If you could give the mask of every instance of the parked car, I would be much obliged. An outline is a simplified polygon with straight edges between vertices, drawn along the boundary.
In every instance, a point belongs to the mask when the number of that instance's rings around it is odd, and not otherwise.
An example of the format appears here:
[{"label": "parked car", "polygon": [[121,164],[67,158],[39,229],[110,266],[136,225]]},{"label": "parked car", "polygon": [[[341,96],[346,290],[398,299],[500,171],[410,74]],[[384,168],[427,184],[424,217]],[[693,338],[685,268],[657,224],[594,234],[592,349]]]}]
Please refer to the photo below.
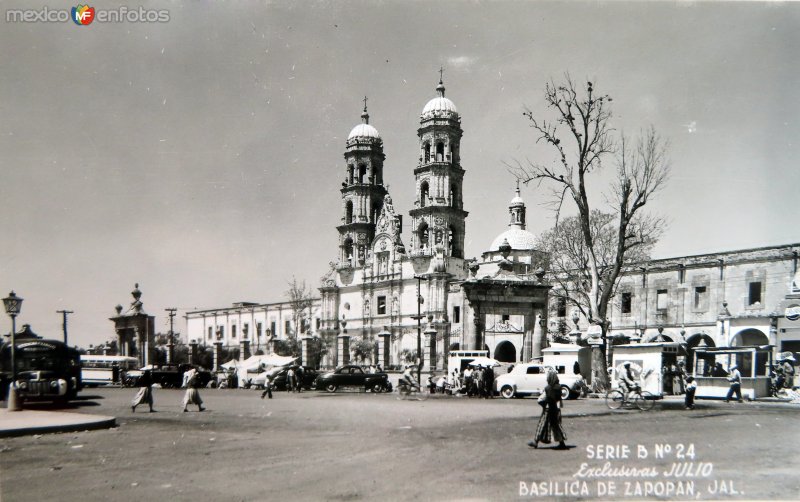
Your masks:
[{"label": "parked car", "polygon": [[[296,375],[299,367],[301,367],[297,365],[286,367],[280,367],[278,372],[277,370],[272,377],[273,390],[286,390],[287,376],[288,371],[290,368],[294,370]],[[308,390],[314,389],[315,381],[318,375],[316,369],[307,366],[303,366],[303,375],[302,388]],[[263,387],[263,378],[261,384]]]},{"label": "parked car", "polygon": [[317,377],[315,384],[317,390],[325,390],[329,392],[334,392],[338,389],[344,387],[357,387],[376,392],[391,391],[391,384],[388,380],[388,376],[385,372],[371,373],[366,372],[362,367],[355,365],[345,365],[339,367],[334,370],[322,374]]},{"label": "parked car", "polygon": [[547,372],[553,368],[557,371],[562,390],[562,399],[576,398],[578,394],[571,390],[576,382],[582,376],[578,375],[567,375],[563,366],[554,367],[533,363],[517,364],[510,373],[495,378],[495,389],[502,396],[507,399],[540,393],[547,384]]},{"label": "parked car", "polygon": [[194,367],[198,372],[199,385],[205,388],[213,378],[212,374],[207,370],[199,366],[187,364],[172,364],[154,365],[144,367],[139,370],[132,370],[127,372],[125,378],[125,385],[131,387],[137,386],[138,380],[145,370],[150,370],[153,383],[158,384],[163,388],[179,388],[182,386],[184,373]]}]

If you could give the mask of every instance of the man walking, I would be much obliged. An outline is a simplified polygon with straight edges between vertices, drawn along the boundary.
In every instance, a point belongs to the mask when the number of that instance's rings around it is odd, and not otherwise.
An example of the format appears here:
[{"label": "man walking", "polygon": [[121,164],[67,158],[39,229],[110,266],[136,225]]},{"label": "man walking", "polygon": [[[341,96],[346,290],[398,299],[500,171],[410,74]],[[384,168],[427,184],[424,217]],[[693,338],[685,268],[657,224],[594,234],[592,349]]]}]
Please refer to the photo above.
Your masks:
[{"label": "man walking", "polygon": [[145,370],[141,377],[138,380],[137,384],[140,389],[132,402],[131,409],[134,413],[137,406],[143,404],[149,404],[149,412],[154,412],[153,403],[152,384],[153,386],[152,374],[150,370]]},{"label": "man walking", "polygon": [[743,403],[741,392],[741,375],[736,364],[730,367],[730,373],[727,379],[730,383],[730,387],[725,400],[726,403],[730,401],[731,397],[735,394],[739,403]]},{"label": "man walking", "polygon": [[301,393],[304,382],[304,370],[302,366],[298,366],[295,376],[295,382],[296,388],[298,393]]},{"label": "man walking", "polygon": [[286,383],[286,388],[287,392],[295,392],[295,373],[294,368],[290,367],[287,372]]},{"label": "man walking", "polygon": [[183,412],[188,412],[187,408],[188,404],[195,404],[198,406],[200,413],[206,409],[202,405],[203,403],[198,391],[199,383],[199,377],[195,368],[192,368],[184,374],[184,385],[187,389],[183,401]]},{"label": "man walking", "polygon": [[269,375],[265,377],[265,382],[264,386],[265,388],[261,395],[261,399],[264,399],[265,396],[268,396],[269,400],[273,398],[272,390],[273,382],[272,384],[272,379]]}]

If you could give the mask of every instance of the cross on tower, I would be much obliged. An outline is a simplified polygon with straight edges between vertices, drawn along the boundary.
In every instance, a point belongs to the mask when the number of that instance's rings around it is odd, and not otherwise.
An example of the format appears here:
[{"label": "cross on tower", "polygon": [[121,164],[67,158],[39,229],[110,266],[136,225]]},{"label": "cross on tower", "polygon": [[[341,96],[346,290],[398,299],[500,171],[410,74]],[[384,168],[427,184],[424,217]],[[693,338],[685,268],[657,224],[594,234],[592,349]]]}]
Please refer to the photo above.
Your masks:
[{"label": "cross on tower", "polygon": [[364,110],[366,113],[367,109],[367,100],[368,100],[367,96],[365,96],[363,102],[364,100]]},{"label": "cross on tower", "polygon": [[443,83],[443,67],[440,66],[440,71],[439,69],[440,75],[440,83]]}]

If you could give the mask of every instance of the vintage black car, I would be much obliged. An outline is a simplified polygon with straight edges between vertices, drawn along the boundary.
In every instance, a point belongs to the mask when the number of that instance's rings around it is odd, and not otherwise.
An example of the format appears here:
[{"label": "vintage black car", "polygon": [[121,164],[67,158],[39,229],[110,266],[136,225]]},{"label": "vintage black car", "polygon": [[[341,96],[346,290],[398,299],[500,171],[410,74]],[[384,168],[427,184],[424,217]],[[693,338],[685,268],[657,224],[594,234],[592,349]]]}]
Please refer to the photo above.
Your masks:
[{"label": "vintage black car", "polygon": [[369,373],[359,366],[355,365],[345,365],[337,368],[333,371],[327,372],[320,375],[316,378],[315,386],[317,390],[325,390],[329,392],[334,392],[338,389],[344,387],[356,387],[375,392],[391,391],[391,384],[388,379],[388,375],[382,372],[376,373]]},{"label": "vintage black car", "polygon": [[198,382],[201,387],[206,387],[213,377],[211,373],[203,368],[195,365],[185,364],[164,364],[158,365],[148,366],[137,371],[129,371],[126,376],[125,385],[131,387],[137,386],[139,378],[144,370],[150,369],[153,383],[158,384],[163,388],[181,388],[183,381],[183,376],[185,372],[192,368],[196,369],[198,373]]},{"label": "vintage black car", "polygon": [[[272,379],[273,390],[286,390],[287,375],[289,368],[293,369],[296,375],[300,366],[294,365],[295,366],[282,367],[275,375]],[[314,383],[319,373],[314,368],[306,366],[303,366],[303,376],[301,384],[303,389],[310,390],[314,388]]]}]

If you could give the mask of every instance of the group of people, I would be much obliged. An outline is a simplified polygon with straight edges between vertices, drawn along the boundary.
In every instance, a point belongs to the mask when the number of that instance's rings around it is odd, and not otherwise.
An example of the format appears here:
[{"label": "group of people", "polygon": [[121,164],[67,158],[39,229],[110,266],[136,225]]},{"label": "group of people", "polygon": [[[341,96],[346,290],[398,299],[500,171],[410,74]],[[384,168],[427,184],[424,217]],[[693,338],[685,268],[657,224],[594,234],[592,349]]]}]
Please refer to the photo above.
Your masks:
[{"label": "group of people", "polygon": [[[197,370],[193,368],[184,373],[182,387],[186,389],[182,402],[183,408],[183,412],[188,412],[188,404],[194,404],[198,406],[199,411],[204,411],[203,403],[198,390],[200,386],[200,381]],[[131,409],[134,413],[137,406],[147,404],[151,413],[155,411],[153,407],[154,403],[153,394],[153,380],[151,370],[145,370],[137,383],[139,389],[132,402]]]},{"label": "group of people", "polygon": [[794,364],[795,360],[793,356],[786,356],[776,362],[778,363],[770,367],[770,375],[772,379],[775,392],[779,391],[781,389],[792,389],[794,386],[794,381],[795,371]]},{"label": "group of people", "polygon": [[467,366],[462,373],[457,367],[450,376],[450,386],[452,394],[463,393],[470,397],[476,396],[488,399],[494,397],[494,385],[495,375],[493,367],[488,366]]}]

